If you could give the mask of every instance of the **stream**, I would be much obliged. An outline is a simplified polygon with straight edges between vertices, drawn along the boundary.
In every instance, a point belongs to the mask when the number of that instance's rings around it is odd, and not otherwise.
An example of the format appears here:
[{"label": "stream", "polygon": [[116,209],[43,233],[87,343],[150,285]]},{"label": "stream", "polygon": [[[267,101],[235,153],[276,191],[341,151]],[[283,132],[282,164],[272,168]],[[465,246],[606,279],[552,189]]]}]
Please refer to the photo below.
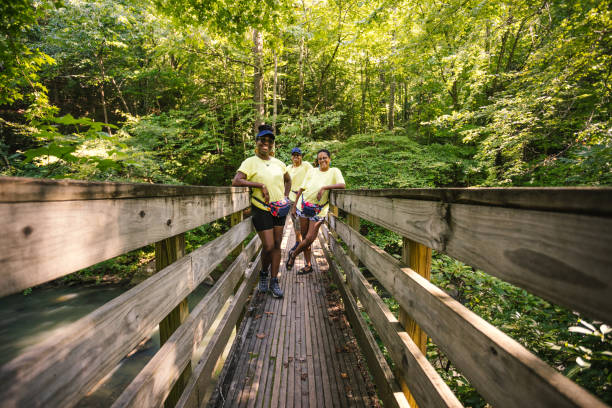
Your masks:
[{"label": "stream", "polygon": [[[38,343],[45,339],[51,331],[68,325],[96,309],[129,289],[128,287],[108,286],[92,287],[73,286],[69,287],[35,288],[30,295],[16,294],[0,299],[0,365],[7,363],[24,351],[28,347]],[[126,357],[78,403],[76,407],[109,407],[113,402],[160,348],[159,332],[156,328],[145,343],[140,345]],[[191,311],[211,287],[202,283],[189,297],[189,308]]]}]

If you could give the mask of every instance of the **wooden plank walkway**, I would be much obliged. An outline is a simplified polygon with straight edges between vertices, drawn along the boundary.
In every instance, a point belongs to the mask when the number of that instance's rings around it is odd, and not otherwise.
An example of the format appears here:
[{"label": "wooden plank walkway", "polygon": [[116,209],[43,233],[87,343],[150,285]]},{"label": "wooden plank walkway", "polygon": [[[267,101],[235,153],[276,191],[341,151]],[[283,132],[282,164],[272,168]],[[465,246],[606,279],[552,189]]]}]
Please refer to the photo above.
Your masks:
[{"label": "wooden plank walkway", "polygon": [[284,265],[287,249],[293,247],[294,239],[291,223],[288,219],[283,238],[281,268],[279,278],[285,295],[282,300],[273,298],[270,294],[259,294],[256,288],[247,312],[208,406],[215,407],[380,407],[364,360],[345,316],[342,304],[337,290],[331,290],[327,263],[318,240],[313,244],[313,273],[298,277],[295,272],[304,265],[304,258],[300,254],[293,271],[286,273]]}]

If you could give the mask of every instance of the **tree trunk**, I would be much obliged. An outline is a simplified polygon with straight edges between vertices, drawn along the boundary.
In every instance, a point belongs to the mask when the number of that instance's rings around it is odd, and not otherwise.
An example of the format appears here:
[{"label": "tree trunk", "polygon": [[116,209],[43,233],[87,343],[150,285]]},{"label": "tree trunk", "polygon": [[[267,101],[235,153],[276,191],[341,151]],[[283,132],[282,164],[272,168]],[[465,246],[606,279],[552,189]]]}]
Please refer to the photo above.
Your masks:
[{"label": "tree trunk", "polygon": [[453,83],[451,90],[448,91],[450,96],[451,96],[453,105],[453,109],[458,112],[461,108],[459,101],[459,93],[457,84],[457,80],[456,79]]},{"label": "tree trunk", "polygon": [[360,121],[360,132],[363,133],[365,132],[365,113],[366,95],[365,76],[368,74],[364,72],[367,67],[364,61],[364,65],[361,68],[361,98]]},{"label": "tree trunk", "polygon": [[273,118],[272,122],[273,122],[274,131],[276,134],[276,128],[277,110],[278,106],[277,104],[278,86],[278,64],[276,52],[274,54],[274,74],[273,97]]},{"label": "tree trunk", "polygon": [[111,77],[111,80],[117,91],[118,95],[125,109],[128,114],[131,114],[130,110],[124,98],[121,90],[119,86],[116,82],[114,78],[115,77]]},{"label": "tree trunk", "polygon": [[[371,95],[369,91],[370,89],[369,65],[369,55],[366,55],[365,68],[365,84],[364,84],[366,99],[369,104],[370,112],[372,112],[372,109],[373,103]],[[364,123],[364,132],[367,127]]]},{"label": "tree trunk", "polygon": [[264,107],[264,89],[263,66],[262,60],[263,48],[263,41],[261,32],[255,29],[253,31],[253,58],[254,62],[253,93],[253,102],[255,118],[254,125],[254,132],[257,133],[258,126],[262,124],[265,112]]},{"label": "tree trunk", "polygon": [[396,85],[395,81],[394,70],[391,66],[390,79],[390,89],[389,96],[388,119],[388,129],[393,131],[394,125],[394,117],[395,95],[395,89]]},{"label": "tree trunk", "polygon": [[408,111],[408,95],[407,91],[408,91],[407,87],[407,83],[404,82],[404,91],[403,110],[403,119],[405,123],[407,123],[409,118]]},{"label": "tree trunk", "polygon": [[[100,66],[101,71],[102,79],[100,86],[101,101],[103,109],[104,121],[107,125],[109,123],[105,98],[104,89],[105,75],[105,71],[102,57],[101,52],[98,55],[98,59]],[[109,136],[112,136],[111,130],[110,126],[107,126],[107,129]]]},{"label": "tree trunk", "polygon": [[299,111],[301,112],[303,101],[304,84],[303,71],[304,48],[304,37],[302,36],[300,40],[300,44],[299,67]]},{"label": "tree trunk", "polygon": [[[390,85],[389,97],[388,114],[388,129],[392,131],[394,127],[395,111],[395,93],[396,85],[394,69],[393,61],[391,58],[390,65],[390,71],[389,75]],[[391,57],[392,59],[396,52],[396,34],[395,30],[392,31],[391,46]],[[395,16],[393,20],[395,26]],[[395,15],[395,9],[394,12]]]}]

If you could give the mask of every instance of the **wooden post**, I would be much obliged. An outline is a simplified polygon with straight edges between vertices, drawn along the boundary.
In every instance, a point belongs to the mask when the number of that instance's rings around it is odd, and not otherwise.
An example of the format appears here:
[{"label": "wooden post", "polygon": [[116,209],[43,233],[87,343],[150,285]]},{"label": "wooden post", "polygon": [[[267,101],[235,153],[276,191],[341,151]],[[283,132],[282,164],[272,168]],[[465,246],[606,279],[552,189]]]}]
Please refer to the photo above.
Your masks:
[{"label": "wooden post", "polygon": [[[231,225],[232,227],[238,224],[243,221],[243,211],[238,211],[238,212],[231,214],[230,217]],[[244,244],[241,243],[231,254],[232,256],[236,257],[241,253],[244,248]]]},{"label": "wooden post", "polygon": [[[332,215],[336,217],[336,219],[339,215],[339,209],[338,207],[333,205],[330,202],[329,207],[329,209],[327,217],[328,226],[329,224],[329,220]],[[330,228],[330,233],[336,238],[338,238],[336,231]]]},{"label": "wooden post", "polygon": [[[347,218],[347,222],[349,226],[350,227],[356,231],[359,232],[360,226],[360,218],[357,216],[353,214],[349,213]],[[359,259],[351,250],[348,251],[350,259],[357,265],[355,266],[359,266]]]},{"label": "wooden post", "polygon": [[[232,227],[238,224],[243,221],[244,215],[244,211],[239,211],[230,215],[230,219]],[[247,304],[245,304],[235,325],[235,331],[238,331],[244,317],[246,313],[247,308]],[[232,251],[231,256],[238,257],[244,248],[244,244],[242,242]],[[244,279],[243,276],[237,283],[234,288],[234,294],[242,283]]]},{"label": "wooden post", "polygon": [[335,206],[330,204],[330,207],[329,212],[331,212],[334,216],[338,217],[339,211],[338,207]]},{"label": "wooden post", "polygon": [[[155,243],[156,271],[159,271],[185,255],[185,235],[183,233]],[[182,324],[189,314],[189,310],[187,297],[159,323],[160,343],[162,346],[170,337],[178,327]],[[178,401],[191,374],[191,362],[185,368],[183,372],[174,385],[164,404],[166,408],[174,407]]]},{"label": "wooden post", "polygon": [[[429,280],[431,276],[431,266],[432,250],[428,247],[406,238],[403,238],[402,249],[402,262],[419,274]],[[404,309],[400,307],[399,316],[399,321],[424,355],[426,353],[427,341],[427,335],[407,313]],[[402,389],[411,407],[419,408],[410,392],[403,378],[397,373],[398,378]]]}]

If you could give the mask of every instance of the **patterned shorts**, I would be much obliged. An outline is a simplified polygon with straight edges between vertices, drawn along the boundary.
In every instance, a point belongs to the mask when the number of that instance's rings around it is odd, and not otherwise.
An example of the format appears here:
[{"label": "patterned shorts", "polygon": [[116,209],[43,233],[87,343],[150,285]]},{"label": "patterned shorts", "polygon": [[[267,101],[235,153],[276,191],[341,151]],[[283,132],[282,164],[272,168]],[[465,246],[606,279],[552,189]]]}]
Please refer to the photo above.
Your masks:
[{"label": "patterned shorts", "polygon": [[315,222],[319,222],[324,220],[324,218],[317,215],[310,217],[307,216],[303,214],[303,212],[299,209],[297,209],[297,214],[299,217],[306,218],[310,220]]}]

